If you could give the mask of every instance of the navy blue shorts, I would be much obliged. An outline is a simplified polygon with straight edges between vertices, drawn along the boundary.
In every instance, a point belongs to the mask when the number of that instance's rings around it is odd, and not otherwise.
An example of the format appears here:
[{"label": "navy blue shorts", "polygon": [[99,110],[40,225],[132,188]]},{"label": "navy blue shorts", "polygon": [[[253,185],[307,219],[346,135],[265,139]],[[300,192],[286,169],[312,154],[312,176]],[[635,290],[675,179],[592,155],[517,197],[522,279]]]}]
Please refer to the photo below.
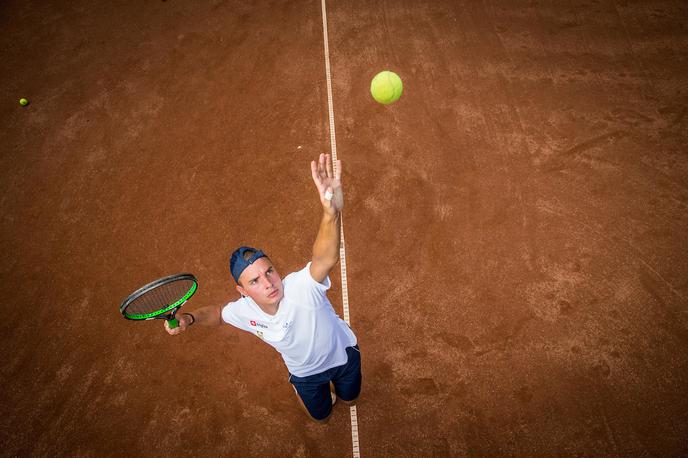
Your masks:
[{"label": "navy blue shorts", "polygon": [[298,377],[290,374],[289,380],[294,386],[310,415],[317,420],[322,420],[328,417],[332,409],[330,390],[330,382],[333,383],[336,396],[345,401],[354,401],[360,394],[362,378],[360,352],[357,344],[355,347],[346,347],[347,363],[327,370],[321,373],[303,377]]}]

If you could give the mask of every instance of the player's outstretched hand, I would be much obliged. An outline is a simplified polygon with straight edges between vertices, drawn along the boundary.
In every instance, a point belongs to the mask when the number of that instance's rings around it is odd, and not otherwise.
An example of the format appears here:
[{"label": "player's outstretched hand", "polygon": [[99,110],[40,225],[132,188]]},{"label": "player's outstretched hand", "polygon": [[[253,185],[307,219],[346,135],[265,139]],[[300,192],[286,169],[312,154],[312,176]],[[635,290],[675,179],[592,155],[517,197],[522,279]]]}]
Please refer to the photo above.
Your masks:
[{"label": "player's outstretched hand", "polygon": [[318,191],[325,212],[332,214],[336,214],[342,210],[344,203],[341,182],[341,161],[336,161],[336,170],[333,170],[333,166],[330,154],[320,154],[318,161],[311,161],[311,167],[312,177]]},{"label": "player's outstretched hand", "polygon": [[178,327],[174,328],[175,329],[170,329],[169,324],[167,320],[164,321],[164,327],[168,334],[172,335],[176,335],[182,333],[188,328],[191,323],[191,318],[187,315],[179,315],[176,317],[179,323]]}]

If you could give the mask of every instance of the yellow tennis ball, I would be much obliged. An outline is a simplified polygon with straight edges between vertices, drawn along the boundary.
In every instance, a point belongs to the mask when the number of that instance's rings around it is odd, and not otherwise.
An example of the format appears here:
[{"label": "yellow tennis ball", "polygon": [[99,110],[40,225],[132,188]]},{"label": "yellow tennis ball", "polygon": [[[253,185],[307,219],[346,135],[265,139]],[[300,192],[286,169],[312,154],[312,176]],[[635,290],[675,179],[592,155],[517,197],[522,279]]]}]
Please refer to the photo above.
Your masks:
[{"label": "yellow tennis ball", "polygon": [[19,101],[19,102],[21,106],[25,106],[28,105],[29,101],[25,98],[21,98]]},{"label": "yellow tennis ball", "polygon": [[403,89],[403,85],[401,79],[396,73],[389,71],[382,71],[375,76],[372,80],[370,89],[373,98],[378,102],[385,105],[397,101],[401,96]]}]

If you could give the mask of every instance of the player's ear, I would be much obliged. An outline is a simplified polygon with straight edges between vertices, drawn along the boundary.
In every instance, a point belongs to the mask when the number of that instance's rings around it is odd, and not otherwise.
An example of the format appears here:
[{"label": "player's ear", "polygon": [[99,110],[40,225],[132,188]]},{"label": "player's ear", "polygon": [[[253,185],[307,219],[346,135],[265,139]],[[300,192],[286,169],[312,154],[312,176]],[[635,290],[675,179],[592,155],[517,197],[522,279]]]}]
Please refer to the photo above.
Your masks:
[{"label": "player's ear", "polygon": [[236,289],[242,297],[244,297],[248,295],[244,288],[239,285],[236,285]]}]

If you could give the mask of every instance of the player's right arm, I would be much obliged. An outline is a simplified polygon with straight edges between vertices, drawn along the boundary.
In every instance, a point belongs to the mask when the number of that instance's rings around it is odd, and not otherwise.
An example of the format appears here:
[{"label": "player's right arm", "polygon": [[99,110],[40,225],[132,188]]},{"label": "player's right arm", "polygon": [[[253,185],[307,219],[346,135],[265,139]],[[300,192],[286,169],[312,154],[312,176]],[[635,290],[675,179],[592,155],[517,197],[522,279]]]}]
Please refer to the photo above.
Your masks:
[{"label": "player's right arm", "polygon": [[176,335],[184,331],[192,325],[215,326],[222,324],[222,318],[221,316],[222,306],[205,306],[189,312],[180,312],[176,317],[180,325],[176,328],[170,329],[166,320],[164,323],[165,330],[171,335]]}]

